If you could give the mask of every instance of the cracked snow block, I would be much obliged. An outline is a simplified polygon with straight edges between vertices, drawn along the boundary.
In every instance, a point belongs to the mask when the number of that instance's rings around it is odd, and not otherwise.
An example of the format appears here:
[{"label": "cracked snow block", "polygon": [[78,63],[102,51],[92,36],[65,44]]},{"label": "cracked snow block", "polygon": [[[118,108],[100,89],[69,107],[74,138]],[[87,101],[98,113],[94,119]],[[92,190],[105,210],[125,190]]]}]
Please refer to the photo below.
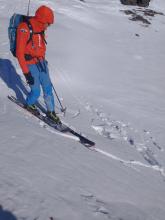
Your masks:
[{"label": "cracked snow block", "polygon": [[[144,24],[148,25],[152,24],[148,21],[148,19],[141,15],[137,14],[138,11],[136,10],[124,10],[123,12],[127,15],[131,15],[131,18],[130,16],[129,20],[136,21],[140,21]],[[142,12],[144,13],[143,10]]]},{"label": "cracked snow block", "polygon": [[109,211],[104,207],[98,207],[96,211],[97,212],[98,212],[105,215],[109,215]]},{"label": "cracked snow block", "polygon": [[150,25],[151,24],[147,19],[140,15],[135,14],[135,15],[132,16],[132,18],[128,18],[131,20],[134,21],[140,21],[145,24]]},{"label": "cracked snow block", "polygon": [[164,13],[155,11],[150,9],[146,9],[144,10],[143,11],[145,16],[155,17],[153,16],[158,15],[164,16]]}]

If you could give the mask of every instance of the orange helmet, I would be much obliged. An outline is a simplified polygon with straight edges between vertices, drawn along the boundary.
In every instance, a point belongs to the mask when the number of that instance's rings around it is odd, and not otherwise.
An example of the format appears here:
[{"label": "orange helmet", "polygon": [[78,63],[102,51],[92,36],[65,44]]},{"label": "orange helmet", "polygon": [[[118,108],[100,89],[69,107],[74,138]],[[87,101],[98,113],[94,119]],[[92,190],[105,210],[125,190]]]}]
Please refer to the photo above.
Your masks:
[{"label": "orange helmet", "polygon": [[42,5],[44,6],[40,6],[37,10],[35,14],[36,19],[40,22],[46,24],[46,23],[51,24],[55,23],[54,22],[54,12],[49,7]]}]

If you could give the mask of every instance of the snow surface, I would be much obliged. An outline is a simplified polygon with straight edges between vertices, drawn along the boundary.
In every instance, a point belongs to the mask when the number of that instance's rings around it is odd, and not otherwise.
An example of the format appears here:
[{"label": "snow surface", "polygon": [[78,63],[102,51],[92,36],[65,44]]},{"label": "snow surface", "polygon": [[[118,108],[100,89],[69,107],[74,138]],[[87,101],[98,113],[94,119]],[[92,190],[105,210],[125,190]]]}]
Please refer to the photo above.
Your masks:
[{"label": "snow surface", "polygon": [[[122,11],[140,8],[120,5],[120,1],[112,0],[87,0],[83,2],[76,0],[36,0],[31,2],[31,14],[33,14],[39,5],[44,4],[52,7],[56,14],[56,22],[48,31],[48,45],[47,56],[52,80],[64,106],[67,106],[67,113],[65,117],[61,115],[61,119],[96,142],[96,151],[90,151],[78,143],[76,139],[61,135],[45,125],[7,99],[7,95],[11,94],[23,101],[29,90],[17,62],[10,54],[7,31],[10,16],[15,12],[20,13],[26,13],[28,1],[22,0],[0,1],[0,105],[0,220],[108,220],[165,220],[165,113],[165,73],[165,46],[165,15],[156,15],[150,19],[151,25],[147,26],[139,22],[133,22]],[[165,13],[165,4],[163,0],[152,0],[149,9]],[[44,109],[44,103],[41,96],[39,103]],[[60,112],[58,102],[55,109]]]}]

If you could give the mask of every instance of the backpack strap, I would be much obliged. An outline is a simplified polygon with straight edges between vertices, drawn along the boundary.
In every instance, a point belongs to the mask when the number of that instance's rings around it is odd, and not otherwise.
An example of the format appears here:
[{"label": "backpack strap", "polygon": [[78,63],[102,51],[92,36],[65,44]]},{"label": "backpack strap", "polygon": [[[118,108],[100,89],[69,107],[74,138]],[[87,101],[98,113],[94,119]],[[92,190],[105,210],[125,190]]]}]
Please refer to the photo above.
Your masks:
[{"label": "backpack strap", "polygon": [[31,34],[40,34],[46,45],[47,43],[47,42],[45,38],[45,31],[40,31],[42,32],[34,32]]},{"label": "backpack strap", "polygon": [[34,46],[33,38],[33,34],[40,34],[43,39],[46,45],[47,43],[47,41],[45,39],[45,31],[38,32],[34,32],[33,29],[33,28],[28,18],[27,20],[26,18],[25,22],[28,26],[30,32],[30,36],[28,41],[27,42],[28,45],[32,40],[32,46]]},{"label": "backpack strap", "polygon": [[32,41],[32,46],[34,46],[34,43],[32,38],[33,34],[33,28],[28,18],[24,21],[26,23],[29,29],[30,35],[29,40],[28,38],[27,44],[31,43],[29,42]]}]

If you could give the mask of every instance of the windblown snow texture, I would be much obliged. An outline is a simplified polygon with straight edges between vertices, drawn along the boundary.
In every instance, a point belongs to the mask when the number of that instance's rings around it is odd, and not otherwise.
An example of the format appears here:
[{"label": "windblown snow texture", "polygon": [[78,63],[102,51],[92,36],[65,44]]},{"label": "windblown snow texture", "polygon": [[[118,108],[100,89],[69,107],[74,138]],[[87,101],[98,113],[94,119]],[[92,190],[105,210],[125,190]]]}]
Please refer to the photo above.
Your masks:
[{"label": "windblown snow texture", "polygon": [[[46,4],[55,10],[56,23],[47,30],[47,59],[49,63],[50,75],[62,103],[68,109],[65,118],[60,112],[60,107],[56,100],[56,110],[61,118],[76,131],[80,131],[96,143],[95,149],[89,150],[69,136],[61,135],[53,129],[46,127],[43,123],[8,100],[7,95],[13,95],[23,102],[29,89],[17,62],[10,53],[7,33],[7,29],[10,17],[14,12],[26,14],[27,10],[27,0],[16,0],[10,1],[0,0],[0,139],[0,220],[132,220],[164,220],[165,210],[165,120],[164,112],[165,106],[165,76],[164,72],[165,66],[165,39],[165,4],[163,0],[152,0],[148,8],[142,8],[135,6],[125,6],[115,0],[87,0],[83,1],[75,0],[41,0],[31,1],[30,13],[32,16],[39,5]],[[42,96],[37,104],[44,112],[45,108]]]}]

